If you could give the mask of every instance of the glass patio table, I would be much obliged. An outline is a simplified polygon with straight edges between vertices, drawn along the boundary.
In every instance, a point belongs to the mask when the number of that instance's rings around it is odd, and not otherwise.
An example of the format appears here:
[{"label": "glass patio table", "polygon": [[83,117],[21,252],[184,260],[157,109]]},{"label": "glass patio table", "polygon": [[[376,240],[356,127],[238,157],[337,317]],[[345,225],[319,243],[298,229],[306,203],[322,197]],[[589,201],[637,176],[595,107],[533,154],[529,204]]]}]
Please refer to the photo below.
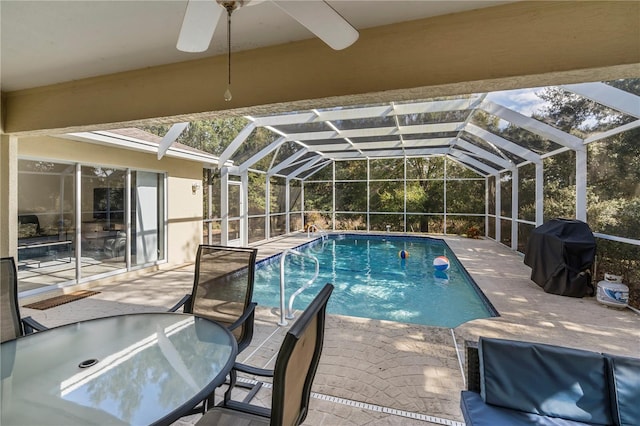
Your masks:
[{"label": "glass patio table", "polygon": [[141,313],[102,318],[66,325],[5,342],[0,345],[0,356],[2,376],[0,399],[0,424],[7,426],[17,424],[101,425],[112,424],[169,424],[180,418],[222,384],[233,365],[237,352],[236,340],[226,328],[214,322],[188,314],[172,313]]}]

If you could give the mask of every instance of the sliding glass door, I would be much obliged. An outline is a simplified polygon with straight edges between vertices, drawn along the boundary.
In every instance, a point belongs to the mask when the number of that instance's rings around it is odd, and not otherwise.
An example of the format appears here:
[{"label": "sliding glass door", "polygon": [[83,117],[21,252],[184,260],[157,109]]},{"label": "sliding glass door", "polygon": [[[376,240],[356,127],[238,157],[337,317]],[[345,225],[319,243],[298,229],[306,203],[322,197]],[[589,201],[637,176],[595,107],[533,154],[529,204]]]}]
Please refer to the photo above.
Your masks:
[{"label": "sliding glass door", "polygon": [[18,267],[19,291],[24,295],[46,290],[50,286],[62,286],[107,276],[137,267],[153,264],[166,258],[165,237],[166,218],[165,213],[165,174],[102,166],[70,164],[21,159],[19,163],[18,186]]}]

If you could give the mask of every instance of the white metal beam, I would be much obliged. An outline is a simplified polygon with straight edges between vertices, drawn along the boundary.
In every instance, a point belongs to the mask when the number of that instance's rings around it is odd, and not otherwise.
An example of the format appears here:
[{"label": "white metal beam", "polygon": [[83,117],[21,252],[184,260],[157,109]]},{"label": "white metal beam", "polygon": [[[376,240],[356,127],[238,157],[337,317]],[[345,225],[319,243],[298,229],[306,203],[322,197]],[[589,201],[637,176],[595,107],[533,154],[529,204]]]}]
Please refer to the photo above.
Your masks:
[{"label": "white metal beam", "polygon": [[324,158],[325,157],[323,157],[319,155],[318,156],[310,158],[308,162],[299,168],[292,172],[287,175],[288,178],[294,178],[304,171],[308,170],[315,164]]},{"label": "white metal beam", "polygon": [[256,127],[255,121],[243,128],[236,137],[220,156],[219,163],[219,167],[222,167],[226,161],[230,159],[244,141],[246,140]]},{"label": "white metal beam", "polygon": [[530,117],[523,115],[518,112],[486,100],[481,104],[481,109],[490,114],[505,120],[519,127],[566,147],[574,149],[578,147],[582,144],[582,140],[575,136],[562,131],[547,124]]},{"label": "white metal beam", "polygon": [[495,178],[495,207],[496,211],[495,220],[495,238],[497,242],[501,242],[501,177],[499,173]]},{"label": "white metal beam", "polygon": [[543,163],[541,162],[535,164],[535,216],[536,226],[542,225],[544,221],[544,170]]},{"label": "white metal beam", "polygon": [[353,145],[346,143],[324,144],[313,145],[311,144],[306,144],[306,147],[311,151],[327,152],[336,151],[342,151],[346,150],[353,149]]},{"label": "white metal beam", "polygon": [[396,141],[372,142],[358,142],[354,143],[355,147],[362,150],[375,149],[395,148],[402,149],[402,144],[400,140],[394,140]]},{"label": "white metal beam", "polygon": [[289,134],[287,141],[300,141],[304,143],[305,140],[316,140],[361,137],[400,135],[426,133],[449,132],[456,132],[460,130],[465,123],[460,122],[455,122],[451,123],[438,123],[407,126],[403,126],[399,129],[395,127],[382,127],[342,130],[339,133],[335,131],[324,131],[303,133]]},{"label": "white metal beam", "polygon": [[373,157],[402,157],[406,154],[404,152],[401,148],[399,149],[392,149],[376,150],[366,151],[365,153],[366,157],[372,158]]},{"label": "white metal beam", "polygon": [[271,153],[275,150],[285,142],[285,137],[281,137],[276,140],[264,148],[240,165],[238,166],[241,173],[249,169],[252,165],[256,163]]},{"label": "white metal beam", "polygon": [[329,159],[325,161],[310,168],[313,171],[306,176],[301,180],[306,180],[324,168],[328,165],[329,165],[334,161]]},{"label": "white metal beam", "polygon": [[467,98],[437,101],[430,101],[390,105],[384,105],[363,107],[334,109],[299,113],[285,114],[263,117],[254,118],[256,125],[260,127],[301,124],[326,121],[349,120],[390,116],[397,115],[406,115],[423,113],[442,112],[461,110],[472,109],[478,106],[481,99],[478,95]]},{"label": "white metal beam", "polygon": [[272,168],[268,172],[268,176],[276,174],[281,170],[287,167],[304,155],[308,152],[309,149],[303,148],[280,163]]},{"label": "white metal beam", "polygon": [[520,157],[533,162],[540,162],[540,156],[532,151],[517,144],[494,134],[469,122],[465,128],[467,132],[503,149],[504,149]]},{"label": "white metal beam", "polygon": [[575,185],[576,197],[575,205],[576,213],[576,219],[586,222],[587,220],[587,156],[586,147],[576,151],[576,187]]},{"label": "white metal beam", "polygon": [[448,137],[450,138],[441,138],[419,139],[404,139],[403,144],[405,148],[421,147],[438,146],[446,146],[451,144],[455,138]]},{"label": "white metal beam", "polygon": [[455,145],[481,157],[486,160],[498,165],[506,169],[514,166],[515,164],[505,159],[487,151],[482,148],[470,143],[463,139],[458,138]]},{"label": "white metal beam", "polygon": [[493,168],[458,150],[453,150],[448,154],[459,161],[470,165],[477,169],[481,170],[485,172],[489,175],[494,175],[499,172]]},{"label": "white metal beam", "polygon": [[607,131],[596,134],[585,139],[584,142],[585,145],[594,142],[607,138],[616,134],[618,134],[635,128],[640,127],[640,120],[637,120],[626,124]]},{"label": "white metal beam", "polygon": [[326,156],[327,158],[336,159],[359,158],[365,158],[367,157],[360,153],[360,152],[353,150],[348,150],[350,151],[335,152],[327,153]]},{"label": "white metal beam", "polygon": [[436,146],[432,147],[427,147],[416,149],[413,148],[409,149],[405,149],[405,156],[410,157],[415,157],[421,155],[444,155],[450,152],[450,148],[447,146]]},{"label": "white metal beam", "polygon": [[558,86],[564,89],[572,92],[625,114],[640,118],[640,97],[628,92],[616,88],[607,84],[599,82],[585,83],[565,85]]},{"label": "white metal beam", "polygon": [[512,180],[511,185],[511,249],[517,252],[518,246],[518,221],[519,201],[518,197],[519,189],[519,170],[516,166],[511,169]]},{"label": "white metal beam", "polygon": [[484,178],[485,178],[490,175],[487,175],[480,172],[475,168],[471,165],[454,156],[449,154],[448,157],[450,160],[455,162],[462,167],[471,171],[475,173]]}]

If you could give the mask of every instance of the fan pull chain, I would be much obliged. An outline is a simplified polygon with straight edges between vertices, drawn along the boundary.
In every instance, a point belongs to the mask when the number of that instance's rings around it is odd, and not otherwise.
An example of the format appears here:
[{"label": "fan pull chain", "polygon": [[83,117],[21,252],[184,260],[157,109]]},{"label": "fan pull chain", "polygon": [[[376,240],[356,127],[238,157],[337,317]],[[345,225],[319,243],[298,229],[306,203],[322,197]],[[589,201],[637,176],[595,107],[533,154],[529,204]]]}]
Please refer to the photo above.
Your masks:
[{"label": "fan pull chain", "polygon": [[228,85],[226,90],[224,94],[224,99],[228,102],[232,100],[231,85],[231,16],[233,9],[227,5],[227,13],[228,17],[227,28],[227,36],[228,58]]}]

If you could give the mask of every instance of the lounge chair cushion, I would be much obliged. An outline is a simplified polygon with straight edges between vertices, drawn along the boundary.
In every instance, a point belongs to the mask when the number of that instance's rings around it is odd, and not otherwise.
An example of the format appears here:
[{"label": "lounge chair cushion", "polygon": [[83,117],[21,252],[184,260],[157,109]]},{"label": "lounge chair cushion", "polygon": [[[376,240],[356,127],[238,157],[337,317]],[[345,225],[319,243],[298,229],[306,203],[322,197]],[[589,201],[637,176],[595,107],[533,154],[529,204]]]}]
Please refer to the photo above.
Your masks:
[{"label": "lounge chair cushion", "polygon": [[500,425],[519,426],[529,426],[533,425],[540,426],[552,425],[557,426],[566,426],[589,425],[586,423],[529,413],[492,405],[485,403],[480,394],[472,391],[462,391],[461,398],[461,409],[465,420],[466,426],[496,426]]},{"label": "lounge chair cushion", "polygon": [[607,368],[605,358],[599,353],[557,346],[499,339],[480,338],[479,345],[481,383],[481,396],[486,403],[529,413],[593,424],[613,424],[607,379]]},{"label": "lounge chair cushion", "polygon": [[609,366],[609,377],[610,389],[612,393],[614,419],[618,425],[625,426],[630,426],[637,425],[640,418],[640,359],[604,354]]}]

